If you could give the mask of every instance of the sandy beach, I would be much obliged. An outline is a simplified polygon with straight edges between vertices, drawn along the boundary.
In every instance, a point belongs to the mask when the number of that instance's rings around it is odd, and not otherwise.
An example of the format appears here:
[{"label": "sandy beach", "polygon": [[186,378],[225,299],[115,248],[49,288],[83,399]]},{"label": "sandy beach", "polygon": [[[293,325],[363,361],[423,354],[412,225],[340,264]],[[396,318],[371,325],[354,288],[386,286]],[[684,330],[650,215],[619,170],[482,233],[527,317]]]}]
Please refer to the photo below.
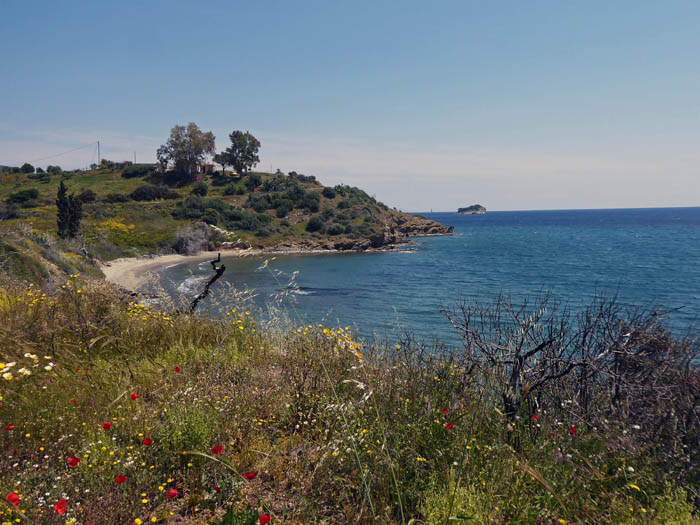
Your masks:
[{"label": "sandy beach", "polygon": [[[146,283],[153,274],[164,267],[185,262],[212,259],[216,258],[217,252],[204,251],[197,254],[188,256],[176,254],[172,254],[156,256],[128,258],[120,258],[100,265],[100,269],[104,273],[106,280],[132,291],[136,291]],[[227,254],[235,254],[235,252],[227,252]]]}]

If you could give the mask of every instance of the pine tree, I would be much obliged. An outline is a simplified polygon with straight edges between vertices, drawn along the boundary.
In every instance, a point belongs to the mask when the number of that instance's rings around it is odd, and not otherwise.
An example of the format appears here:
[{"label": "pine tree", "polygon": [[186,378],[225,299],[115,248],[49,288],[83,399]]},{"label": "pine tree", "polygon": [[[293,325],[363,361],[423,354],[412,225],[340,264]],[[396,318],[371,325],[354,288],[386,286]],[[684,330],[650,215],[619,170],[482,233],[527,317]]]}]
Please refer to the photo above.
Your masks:
[{"label": "pine tree", "polygon": [[57,224],[59,237],[64,238],[69,237],[69,228],[71,216],[69,199],[66,194],[68,190],[62,180],[57,193],[56,205],[58,209]]},{"label": "pine tree", "polygon": [[74,238],[80,234],[80,222],[82,218],[82,201],[73,194],[67,195],[67,189],[62,180],[57,193],[56,203],[58,210],[57,224],[58,228],[58,235],[62,238]]}]

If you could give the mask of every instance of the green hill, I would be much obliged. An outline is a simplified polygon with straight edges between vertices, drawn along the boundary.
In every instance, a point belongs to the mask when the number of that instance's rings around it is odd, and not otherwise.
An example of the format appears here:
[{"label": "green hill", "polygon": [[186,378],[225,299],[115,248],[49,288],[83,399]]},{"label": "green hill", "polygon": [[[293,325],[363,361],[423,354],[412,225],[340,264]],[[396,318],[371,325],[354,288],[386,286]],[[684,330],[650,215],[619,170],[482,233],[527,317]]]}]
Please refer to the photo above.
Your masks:
[{"label": "green hill", "polygon": [[[291,172],[287,174],[254,172],[241,176],[222,172],[197,176],[198,180],[185,182],[173,172],[159,173],[154,165],[137,165],[106,169],[52,173],[0,173],[0,232],[8,250],[31,256],[39,255],[66,272],[89,271],[87,263],[81,264],[81,259],[97,259],[108,261],[119,257],[172,252],[189,253],[203,249],[255,248],[296,251],[315,250],[361,251],[391,248],[406,242],[410,236],[451,233],[451,229],[433,221],[391,209],[359,188],[347,186],[324,187],[313,177]],[[56,239],[56,193],[61,182],[84,203],[80,237],[70,241]]]}]

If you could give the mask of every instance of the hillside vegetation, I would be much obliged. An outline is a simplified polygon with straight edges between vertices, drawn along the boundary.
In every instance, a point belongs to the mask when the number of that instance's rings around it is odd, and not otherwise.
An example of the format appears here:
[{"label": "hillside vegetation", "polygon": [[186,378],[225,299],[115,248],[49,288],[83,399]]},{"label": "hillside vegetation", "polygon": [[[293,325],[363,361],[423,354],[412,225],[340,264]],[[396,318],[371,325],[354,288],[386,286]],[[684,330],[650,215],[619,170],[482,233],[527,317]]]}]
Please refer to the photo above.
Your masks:
[{"label": "hillside vegetation", "polygon": [[[598,301],[576,321],[545,301],[520,309],[503,302],[486,310],[466,304],[450,313],[465,342],[461,350],[425,346],[410,339],[375,345],[356,340],[351,327],[312,325],[300,320],[293,326],[257,323],[241,305],[219,320],[154,310],[132,302],[108,285],[74,275],[51,290],[4,281],[0,295],[0,472],[0,522],[82,524],[203,523],[236,524],[272,523],[441,524],[457,522],[493,524],[695,524],[693,501],[698,502],[698,371],[687,363],[693,347],[668,335],[655,315],[621,312],[613,302]],[[510,389],[514,360],[494,358],[495,350],[510,348],[517,360],[521,386]],[[473,333],[472,323],[494,328]]]},{"label": "hillside vegetation", "polygon": [[[209,248],[249,248],[299,250],[354,250],[383,249],[406,241],[408,236],[447,233],[451,230],[435,222],[393,210],[357,188],[346,186],[324,187],[313,177],[298,174],[266,173],[253,172],[240,176],[226,172],[183,179],[174,172],[159,173],[152,164],[113,168],[55,173],[0,173],[0,228],[3,253],[15,252],[20,256],[48,258],[48,267],[63,267],[66,273],[91,270],[79,260],[95,258],[106,261],[119,257],[177,251],[187,253]],[[81,237],[70,240],[56,239],[56,195],[61,181],[82,203]],[[40,269],[23,269],[24,276],[40,274]]]}]

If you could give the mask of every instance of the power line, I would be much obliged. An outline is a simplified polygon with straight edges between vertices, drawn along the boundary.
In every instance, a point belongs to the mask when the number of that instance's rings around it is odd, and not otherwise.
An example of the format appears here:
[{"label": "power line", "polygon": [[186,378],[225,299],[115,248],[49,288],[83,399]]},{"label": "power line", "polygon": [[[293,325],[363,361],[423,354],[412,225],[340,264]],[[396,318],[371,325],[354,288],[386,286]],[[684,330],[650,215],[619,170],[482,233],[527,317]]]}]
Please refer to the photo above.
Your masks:
[{"label": "power line", "polygon": [[50,159],[64,155],[87,147],[92,146],[96,144],[96,142],[93,142],[88,144],[57,154],[45,157],[32,160],[28,161],[31,163]]}]

